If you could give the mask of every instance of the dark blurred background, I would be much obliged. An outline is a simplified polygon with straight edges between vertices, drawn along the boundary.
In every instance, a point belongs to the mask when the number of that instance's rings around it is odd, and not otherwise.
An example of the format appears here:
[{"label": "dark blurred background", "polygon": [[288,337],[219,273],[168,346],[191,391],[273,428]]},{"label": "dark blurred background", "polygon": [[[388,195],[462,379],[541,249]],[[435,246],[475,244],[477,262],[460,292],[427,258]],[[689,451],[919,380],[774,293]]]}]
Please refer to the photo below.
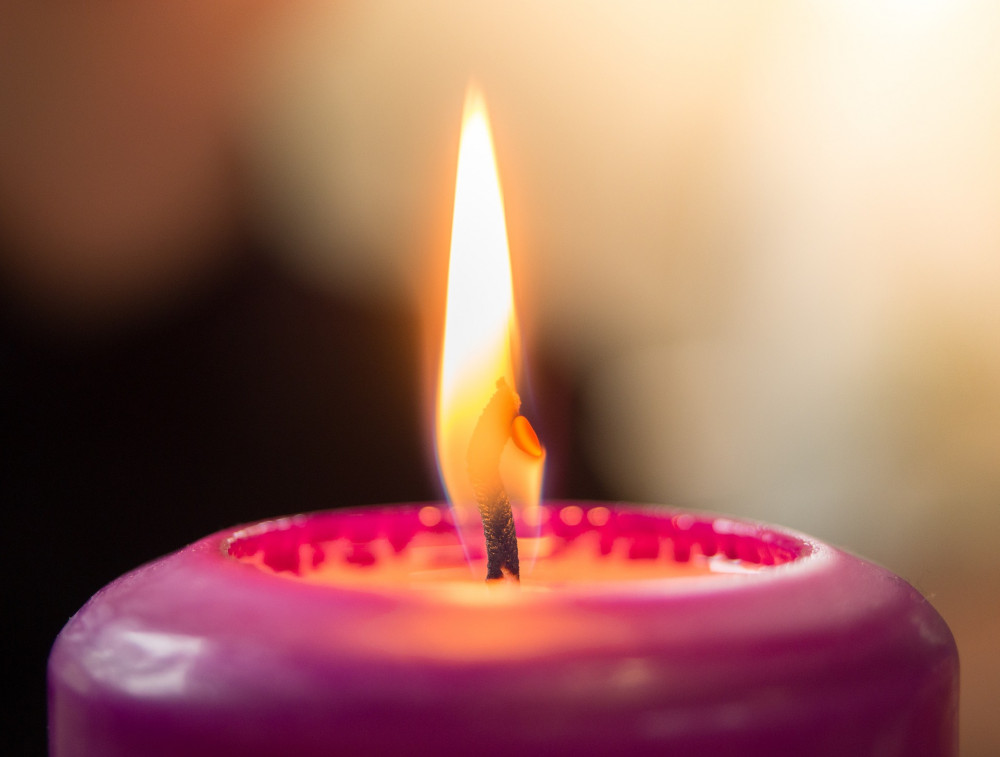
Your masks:
[{"label": "dark blurred background", "polygon": [[478,77],[491,107],[506,201],[519,311],[527,338],[537,425],[550,450],[547,494],[647,500],[727,512],[793,526],[882,562],[924,591],[954,629],[962,659],[962,753],[968,757],[1000,753],[993,716],[1000,699],[1000,565],[994,554],[1000,508],[1000,9],[971,2],[688,3],[460,2],[181,1],[161,6],[114,0],[96,5],[9,0],[0,7],[0,494],[5,516],[5,687],[18,704],[5,708],[4,740],[14,754],[44,753],[44,659],[60,627],[99,587],[133,567],[228,525],[307,509],[440,497],[427,426],[430,373],[441,302],[462,97],[470,73]]}]

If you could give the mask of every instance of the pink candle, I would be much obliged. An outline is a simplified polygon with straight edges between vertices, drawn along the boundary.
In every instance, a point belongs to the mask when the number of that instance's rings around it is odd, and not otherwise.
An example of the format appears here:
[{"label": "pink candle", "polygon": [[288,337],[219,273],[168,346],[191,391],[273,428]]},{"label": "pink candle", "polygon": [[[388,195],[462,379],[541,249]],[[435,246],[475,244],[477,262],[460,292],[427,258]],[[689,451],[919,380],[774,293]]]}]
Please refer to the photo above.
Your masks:
[{"label": "pink candle", "polygon": [[490,588],[470,572],[447,508],[416,506],[316,513],[220,532],[124,576],[98,593],[66,626],[53,648],[49,666],[50,738],[52,757],[119,756],[440,754],[445,755],[657,754],[772,755],[956,755],[958,662],[953,638],[943,620],[913,587],[884,569],[800,534],[745,521],[622,504],[564,503],[544,507],[537,537],[521,540],[523,554],[539,553],[532,567],[525,558],[520,589],[508,584]]},{"label": "pink candle", "polygon": [[49,665],[50,737],[52,757],[271,756],[422,754],[445,755],[659,754],[766,755],[948,755],[956,753],[957,655],[949,629],[917,591],[884,569],[801,535],[748,522],[628,505],[538,504],[545,452],[520,410],[514,345],[518,341],[502,202],[484,102],[474,91],[467,102],[458,172],[445,330],[435,424],[438,459],[453,508],[428,505],[312,514],[221,532],[124,576],[100,592],[69,622],[54,645]]}]

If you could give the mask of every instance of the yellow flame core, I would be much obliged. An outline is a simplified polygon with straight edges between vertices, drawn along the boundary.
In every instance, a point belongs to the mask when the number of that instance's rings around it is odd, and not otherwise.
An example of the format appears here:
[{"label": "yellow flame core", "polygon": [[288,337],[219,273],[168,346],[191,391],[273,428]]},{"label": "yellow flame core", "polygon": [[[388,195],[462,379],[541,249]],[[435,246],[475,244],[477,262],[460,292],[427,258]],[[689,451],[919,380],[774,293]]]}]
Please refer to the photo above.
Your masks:
[{"label": "yellow flame core", "polygon": [[[516,392],[515,354],[517,331],[504,207],[485,102],[480,92],[471,86],[466,98],[459,153],[450,254],[444,334],[435,423],[438,461],[447,494],[459,517],[475,511],[475,501],[469,477],[467,456],[472,431],[502,378]],[[537,504],[541,463],[532,466],[540,471],[529,485],[537,491],[528,497]],[[508,481],[518,493],[526,486],[524,481]]]}]

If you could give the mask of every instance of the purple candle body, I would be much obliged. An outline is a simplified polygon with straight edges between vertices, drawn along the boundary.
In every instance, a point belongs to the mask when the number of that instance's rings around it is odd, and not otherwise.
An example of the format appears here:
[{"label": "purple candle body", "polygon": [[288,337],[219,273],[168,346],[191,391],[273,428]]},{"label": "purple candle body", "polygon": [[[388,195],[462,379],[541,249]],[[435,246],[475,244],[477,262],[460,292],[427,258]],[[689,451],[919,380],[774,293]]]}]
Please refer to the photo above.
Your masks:
[{"label": "purple candle body", "polygon": [[[507,755],[575,754],[856,755],[957,755],[958,659],[950,631],[928,602],[904,580],[875,565],[793,532],[742,521],[640,506],[557,503],[549,506],[538,539],[537,583],[526,569],[521,591],[492,591],[472,577],[437,579],[456,568],[454,527],[425,517],[430,507],[409,506],[311,514],[221,532],[127,574],[97,593],[60,633],[49,661],[50,753],[53,757],[118,756],[446,754]],[[405,580],[395,586],[392,571],[405,563]],[[545,572],[564,561],[570,571]]]}]

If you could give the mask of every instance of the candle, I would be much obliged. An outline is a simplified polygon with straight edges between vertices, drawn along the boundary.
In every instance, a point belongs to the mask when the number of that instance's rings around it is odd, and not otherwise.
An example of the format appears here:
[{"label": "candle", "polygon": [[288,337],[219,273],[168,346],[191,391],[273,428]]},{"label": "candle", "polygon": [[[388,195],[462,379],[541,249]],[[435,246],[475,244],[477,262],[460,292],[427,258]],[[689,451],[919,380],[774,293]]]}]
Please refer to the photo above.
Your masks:
[{"label": "candle", "polygon": [[906,582],[875,565],[796,533],[743,521],[626,505],[563,503],[543,507],[534,568],[525,567],[520,587],[490,590],[470,571],[447,507],[417,506],[315,513],[220,532],[124,576],[101,591],[69,622],[53,649],[50,664],[50,740],[54,757],[79,756],[461,754],[502,755],[596,754],[835,755],[955,755],[958,658],[950,632],[928,602]]},{"label": "candle", "polygon": [[951,755],[957,750],[957,653],[948,627],[915,589],[888,571],[802,535],[752,522],[635,505],[539,501],[545,451],[522,411],[518,389],[517,331],[502,201],[485,106],[476,92],[468,98],[459,163],[436,423],[437,457],[450,502],[300,515],[220,532],[126,575],[96,594],[60,633],[49,662],[50,740],[52,757],[94,757],[239,754],[247,757],[390,754],[481,755],[620,754],[809,755]]}]

